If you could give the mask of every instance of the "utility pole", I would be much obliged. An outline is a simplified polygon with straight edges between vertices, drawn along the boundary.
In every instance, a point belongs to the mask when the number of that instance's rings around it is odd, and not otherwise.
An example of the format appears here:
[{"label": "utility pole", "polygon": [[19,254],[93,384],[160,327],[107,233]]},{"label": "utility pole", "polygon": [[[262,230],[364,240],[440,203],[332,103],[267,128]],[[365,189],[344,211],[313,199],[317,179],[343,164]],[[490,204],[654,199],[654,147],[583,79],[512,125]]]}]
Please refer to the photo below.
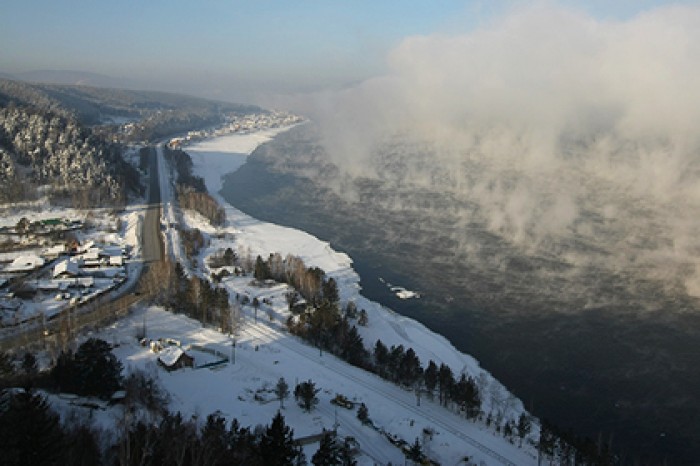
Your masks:
[{"label": "utility pole", "polygon": [[231,347],[231,358],[232,364],[235,364],[235,356],[236,340],[234,336]]}]

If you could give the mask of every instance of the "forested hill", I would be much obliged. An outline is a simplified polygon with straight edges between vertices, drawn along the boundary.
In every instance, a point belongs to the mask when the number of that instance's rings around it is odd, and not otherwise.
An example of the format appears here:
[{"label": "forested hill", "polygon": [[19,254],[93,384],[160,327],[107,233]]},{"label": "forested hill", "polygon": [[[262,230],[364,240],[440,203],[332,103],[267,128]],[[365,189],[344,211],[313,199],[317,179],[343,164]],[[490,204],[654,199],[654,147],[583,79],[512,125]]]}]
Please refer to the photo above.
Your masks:
[{"label": "forested hill", "polygon": [[[189,96],[162,92],[113,89],[74,85],[38,84],[0,79],[0,105],[9,100],[56,111],[68,112],[84,125],[105,127],[115,133],[119,140],[125,142],[150,141],[163,138],[178,133],[196,130],[220,124],[229,116],[250,113],[266,113],[266,111],[256,106],[215,101]],[[127,130],[123,130],[126,122],[132,123]]]},{"label": "forested hill", "polygon": [[0,202],[13,202],[30,198],[41,185],[55,199],[68,200],[78,207],[117,204],[127,199],[130,193],[140,193],[139,174],[122,157],[128,143],[139,142],[150,142],[182,132],[221,124],[229,115],[264,111],[256,107],[217,102],[191,97],[155,92],[107,89],[79,86],[36,84],[0,79]]}]

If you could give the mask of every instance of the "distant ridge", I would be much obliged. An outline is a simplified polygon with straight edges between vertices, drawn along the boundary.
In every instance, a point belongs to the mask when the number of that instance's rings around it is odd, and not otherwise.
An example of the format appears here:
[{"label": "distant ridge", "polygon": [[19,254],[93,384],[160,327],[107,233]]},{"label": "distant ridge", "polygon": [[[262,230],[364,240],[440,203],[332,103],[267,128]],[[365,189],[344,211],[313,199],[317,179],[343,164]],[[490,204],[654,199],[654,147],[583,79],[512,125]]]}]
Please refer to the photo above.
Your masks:
[{"label": "distant ridge", "polygon": [[97,73],[74,70],[34,70],[11,74],[5,73],[1,76],[11,79],[35,83],[44,83],[68,85],[80,85],[96,87],[118,88],[125,89],[140,89],[146,87],[144,84],[132,79],[114,77]]}]

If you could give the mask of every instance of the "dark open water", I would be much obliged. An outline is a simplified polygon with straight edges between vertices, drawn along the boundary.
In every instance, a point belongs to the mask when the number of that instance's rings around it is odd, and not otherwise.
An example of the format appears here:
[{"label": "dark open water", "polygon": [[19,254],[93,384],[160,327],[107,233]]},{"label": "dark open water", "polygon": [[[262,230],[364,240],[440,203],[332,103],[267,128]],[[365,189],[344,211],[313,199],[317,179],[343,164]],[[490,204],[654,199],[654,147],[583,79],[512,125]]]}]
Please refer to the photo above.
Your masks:
[{"label": "dark open water", "polygon": [[[253,217],[307,231],[350,255],[361,278],[365,296],[418,320],[449,339],[457,348],[474,356],[525,403],[534,413],[576,433],[610,442],[628,464],[700,464],[700,314],[686,311],[693,305],[678,298],[660,298],[652,288],[648,299],[660,302],[658,311],[635,313],[632,304],[645,297],[626,295],[625,284],[610,277],[590,277],[595,293],[619,293],[614,305],[568,313],[552,312],[549,307],[560,309],[564,304],[540,297],[528,287],[528,269],[539,266],[519,257],[511,260],[507,271],[514,277],[505,284],[496,276],[444,251],[449,250],[450,237],[441,235],[444,225],[424,223],[421,219],[374,208],[370,197],[360,207],[346,203],[305,179],[273,170],[266,158],[253,155],[239,171],[227,177],[221,194],[230,202]],[[398,300],[378,278],[424,293],[420,300]],[[572,299],[572,308],[579,302]]]}]

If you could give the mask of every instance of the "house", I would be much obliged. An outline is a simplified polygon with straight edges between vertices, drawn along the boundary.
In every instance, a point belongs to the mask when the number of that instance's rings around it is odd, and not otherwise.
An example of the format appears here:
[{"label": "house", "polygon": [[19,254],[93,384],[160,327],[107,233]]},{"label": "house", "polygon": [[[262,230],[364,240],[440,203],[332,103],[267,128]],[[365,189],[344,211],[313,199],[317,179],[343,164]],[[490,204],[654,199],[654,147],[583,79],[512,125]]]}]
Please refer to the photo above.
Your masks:
[{"label": "house", "polygon": [[96,247],[90,247],[80,256],[83,261],[83,267],[100,267],[102,264],[100,258],[100,249]]},{"label": "house", "polygon": [[78,253],[83,253],[89,250],[94,247],[95,243],[95,242],[91,240],[87,240],[84,244],[80,245],[79,246],[77,250]]},{"label": "house", "polygon": [[13,262],[4,269],[4,272],[11,273],[16,273],[29,272],[39,268],[43,266],[45,262],[44,259],[36,255],[23,255],[14,259]]},{"label": "house", "polygon": [[124,249],[119,246],[105,246],[99,253],[100,257],[106,258],[107,262],[110,266],[122,266],[124,258]]},{"label": "house", "polygon": [[55,264],[53,271],[53,278],[62,278],[71,277],[71,278],[79,276],[81,273],[78,264],[74,261],[69,259],[65,259]]},{"label": "house", "polygon": [[157,363],[168,371],[173,371],[185,367],[194,367],[194,358],[183,351],[180,347],[174,346],[168,346],[159,352]]},{"label": "house", "polygon": [[123,256],[119,255],[120,256],[110,256],[109,259],[109,265],[111,266],[115,266],[122,267],[124,263]]},{"label": "house", "polygon": [[54,259],[58,257],[66,252],[66,246],[63,244],[59,244],[48,248],[43,251],[43,256],[50,259]]}]

